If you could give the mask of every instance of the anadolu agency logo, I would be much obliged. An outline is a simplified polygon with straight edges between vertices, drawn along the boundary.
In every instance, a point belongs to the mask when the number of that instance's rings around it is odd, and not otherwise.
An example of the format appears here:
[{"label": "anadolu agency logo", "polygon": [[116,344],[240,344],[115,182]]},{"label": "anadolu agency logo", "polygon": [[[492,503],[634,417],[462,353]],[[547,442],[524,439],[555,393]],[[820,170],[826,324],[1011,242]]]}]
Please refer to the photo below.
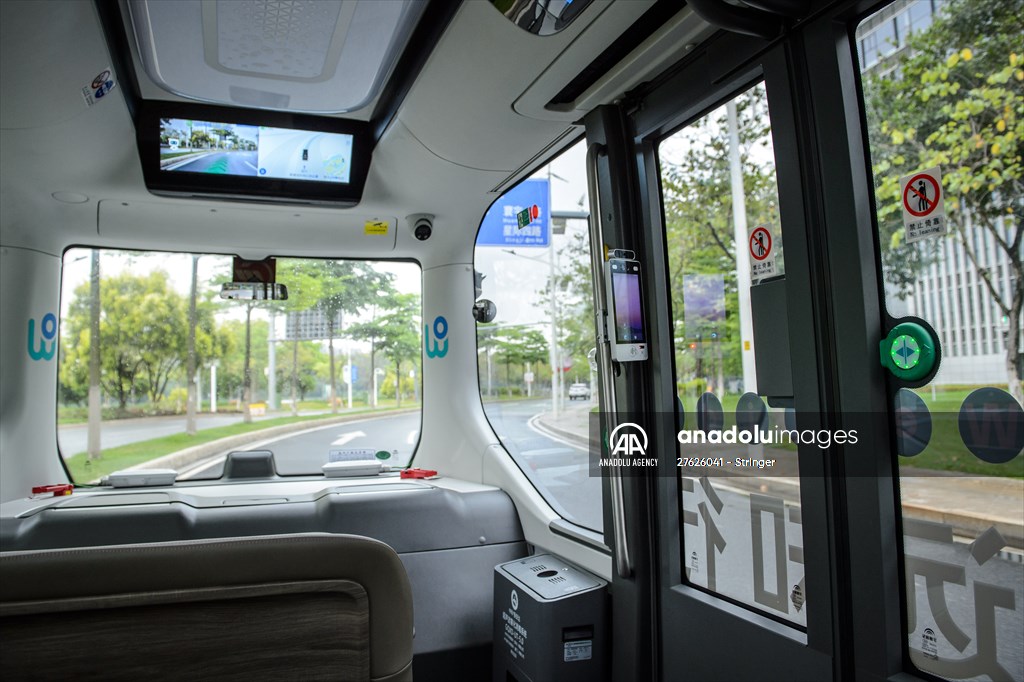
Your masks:
[{"label": "anadolu agency logo", "polygon": [[609,437],[610,454],[629,457],[634,456],[645,457],[648,444],[648,436],[642,427],[632,422],[628,422],[619,425],[613,429]]},{"label": "anadolu agency logo", "polygon": [[611,457],[599,459],[599,466],[642,467],[657,467],[657,459],[646,457],[649,441],[645,429],[638,424],[630,422],[626,422],[615,427],[609,435],[608,442]]}]

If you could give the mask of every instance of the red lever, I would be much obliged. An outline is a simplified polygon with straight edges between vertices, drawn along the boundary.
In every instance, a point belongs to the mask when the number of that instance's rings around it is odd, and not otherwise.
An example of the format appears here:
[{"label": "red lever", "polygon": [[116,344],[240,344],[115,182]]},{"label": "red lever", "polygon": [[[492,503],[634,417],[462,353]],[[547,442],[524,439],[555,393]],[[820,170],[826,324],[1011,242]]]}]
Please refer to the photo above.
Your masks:
[{"label": "red lever", "polygon": [[53,485],[34,486],[32,489],[32,495],[39,495],[47,493],[51,493],[55,496],[62,496],[71,495],[74,488],[73,484],[51,484]]},{"label": "red lever", "polygon": [[400,472],[400,478],[405,479],[424,479],[437,476],[438,472],[436,470],[432,470],[419,468],[408,468],[410,469],[405,469]]}]

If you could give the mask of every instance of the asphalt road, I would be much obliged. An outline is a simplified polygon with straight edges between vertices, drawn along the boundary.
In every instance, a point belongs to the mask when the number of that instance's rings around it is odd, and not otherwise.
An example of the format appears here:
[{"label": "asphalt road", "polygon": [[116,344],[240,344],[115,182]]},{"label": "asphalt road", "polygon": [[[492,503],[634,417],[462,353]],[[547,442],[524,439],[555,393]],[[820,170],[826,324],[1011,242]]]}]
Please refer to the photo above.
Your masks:
[{"label": "asphalt road", "polygon": [[188,160],[179,165],[175,164],[169,166],[164,170],[176,170],[194,172],[257,176],[257,151],[234,151],[232,152],[213,152],[196,159]]},{"label": "asphalt road", "polygon": [[544,400],[485,404],[485,410],[490,423],[513,458],[553,507],[571,521],[600,532],[603,528],[601,501],[601,479],[589,475],[587,448],[541,432],[530,420],[550,404]]},{"label": "asphalt road", "polygon": [[[489,420],[518,465],[557,510],[572,521],[596,530],[603,528],[601,513],[601,479],[589,476],[587,449],[539,432],[530,420],[546,407],[546,400],[507,403],[488,403],[486,409]],[[420,423],[420,413],[378,417],[321,427],[313,427],[308,430],[252,444],[250,449],[270,449],[274,454],[276,467],[280,473],[290,475],[318,473],[328,458],[330,450],[342,448],[361,448],[392,451],[391,465],[403,466],[408,463],[418,442]],[[223,470],[223,459],[216,459],[186,473],[188,478],[217,478]],[[181,431],[184,421],[176,418],[177,428],[166,427],[170,433]],[[154,434],[152,426],[145,432]]]},{"label": "asphalt road", "polygon": [[[116,420],[103,422],[101,429],[101,448],[110,448],[146,440],[168,436],[184,432],[186,420],[184,416],[172,416]],[[70,456],[87,451],[87,424],[64,425],[58,428],[58,443],[61,453],[65,456]],[[225,414],[201,414],[197,416],[197,429],[201,430],[243,422],[242,413],[227,413]],[[288,416],[288,414],[254,417],[254,422],[279,416]],[[314,414],[311,412],[302,412],[302,414]]]},{"label": "asphalt road", "polygon": [[[283,475],[319,474],[324,463],[328,462],[330,450],[347,449],[367,449],[375,452],[385,450],[393,454],[387,463],[393,466],[407,466],[418,442],[421,419],[420,413],[406,413],[397,415],[375,417],[325,426],[314,426],[309,429],[249,444],[248,449],[265,449],[273,452],[276,470]],[[195,479],[216,478],[222,474],[224,462],[222,457],[187,472],[186,477]]]}]

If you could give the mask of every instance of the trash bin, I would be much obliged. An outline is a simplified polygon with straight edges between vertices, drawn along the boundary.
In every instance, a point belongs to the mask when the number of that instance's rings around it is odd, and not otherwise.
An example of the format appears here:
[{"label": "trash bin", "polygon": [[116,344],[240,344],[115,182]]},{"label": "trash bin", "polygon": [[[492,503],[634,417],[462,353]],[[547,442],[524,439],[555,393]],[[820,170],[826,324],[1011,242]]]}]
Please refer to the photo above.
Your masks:
[{"label": "trash bin", "polygon": [[495,569],[493,642],[493,681],[498,682],[600,682],[607,679],[608,639],[607,615],[608,601],[606,582],[552,555],[539,555],[500,564]]}]

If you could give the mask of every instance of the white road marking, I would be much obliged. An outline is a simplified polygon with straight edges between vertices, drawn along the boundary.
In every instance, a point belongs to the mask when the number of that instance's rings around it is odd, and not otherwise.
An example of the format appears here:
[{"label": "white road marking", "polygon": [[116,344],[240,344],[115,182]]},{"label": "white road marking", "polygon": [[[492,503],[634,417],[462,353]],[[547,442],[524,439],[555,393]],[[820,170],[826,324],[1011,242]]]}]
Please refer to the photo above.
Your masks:
[{"label": "white road marking", "polygon": [[532,417],[526,422],[529,429],[551,440],[561,443],[579,451],[589,453],[589,448],[580,445],[558,436],[544,429],[542,425],[538,423],[541,415],[537,414]]},{"label": "white road marking", "polygon": [[419,430],[415,428],[415,430],[410,431],[407,437],[406,442],[407,444],[411,445],[415,443]]},{"label": "white road marking", "polygon": [[357,431],[353,432],[342,433],[336,440],[331,443],[332,446],[343,446],[354,439],[367,436],[363,431]]},{"label": "white road marking", "polygon": [[258,171],[257,167],[251,163],[246,160],[243,160],[243,162],[255,171]]}]

